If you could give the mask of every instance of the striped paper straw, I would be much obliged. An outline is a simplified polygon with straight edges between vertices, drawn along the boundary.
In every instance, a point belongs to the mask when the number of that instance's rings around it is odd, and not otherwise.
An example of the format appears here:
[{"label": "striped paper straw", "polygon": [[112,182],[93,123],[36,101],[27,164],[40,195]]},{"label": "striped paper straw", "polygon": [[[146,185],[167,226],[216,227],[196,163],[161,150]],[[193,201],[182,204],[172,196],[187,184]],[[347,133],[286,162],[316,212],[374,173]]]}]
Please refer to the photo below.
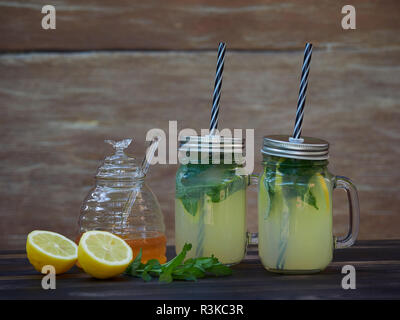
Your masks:
[{"label": "striped paper straw", "polygon": [[210,124],[210,133],[211,135],[216,128],[217,130],[218,122],[220,95],[221,96],[222,77],[224,66],[225,53],[226,47],[225,43],[221,42],[218,49],[218,55],[216,73],[214,89],[213,96],[212,108]]},{"label": "striped paper straw", "polygon": [[302,125],[304,113],[304,107],[306,98],[306,94],[308,83],[308,78],[312,53],[312,43],[307,43],[305,47],[301,78],[297,108],[295,124],[293,134],[293,139],[300,139],[302,131]]}]

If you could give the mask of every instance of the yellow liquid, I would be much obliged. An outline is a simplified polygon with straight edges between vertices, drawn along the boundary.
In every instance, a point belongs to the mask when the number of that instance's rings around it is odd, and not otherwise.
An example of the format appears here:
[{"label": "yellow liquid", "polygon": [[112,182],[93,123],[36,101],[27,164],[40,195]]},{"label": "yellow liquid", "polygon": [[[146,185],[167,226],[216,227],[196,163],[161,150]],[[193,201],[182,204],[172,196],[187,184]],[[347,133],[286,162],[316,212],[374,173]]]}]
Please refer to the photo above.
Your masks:
[{"label": "yellow liquid", "polygon": [[180,252],[185,242],[192,243],[192,249],[188,252],[187,257],[192,258],[202,256],[209,256],[213,255],[219,259],[219,261],[225,264],[233,264],[238,263],[244,258],[246,247],[246,190],[242,189],[235,192],[219,202],[214,202],[207,196],[200,202],[204,202],[198,205],[198,209],[195,216],[186,211],[180,199],[176,199],[175,222],[175,226],[176,234],[175,238],[176,252]]},{"label": "yellow liquid", "polygon": [[282,189],[286,187],[278,182],[271,198],[264,183],[265,175],[260,178],[258,203],[259,213],[259,255],[265,268],[271,271],[286,273],[310,273],[322,271],[332,260],[333,249],[331,193],[330,180],[319,175],[315,175],[310,181],[310,188],[316,199],[318,209],[298,199],[285,199]]}]

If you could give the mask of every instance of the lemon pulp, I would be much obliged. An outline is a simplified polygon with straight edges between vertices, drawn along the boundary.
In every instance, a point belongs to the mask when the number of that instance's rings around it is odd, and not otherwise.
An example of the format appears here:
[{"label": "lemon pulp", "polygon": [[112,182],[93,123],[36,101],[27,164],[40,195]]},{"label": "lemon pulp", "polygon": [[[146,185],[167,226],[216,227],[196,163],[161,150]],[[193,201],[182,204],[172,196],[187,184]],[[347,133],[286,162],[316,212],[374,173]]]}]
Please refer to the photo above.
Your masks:
[{"label": "lemon pulp", "polygon": [[122,239],[117,236],[105,231],[88,231],[82,235],[78,249],[78,261],[83,270],[94,277],[103,279],[113,277],[122,273],[133,259],[133,255],[131,247]]},{"label": "lemon pulp", "polygon": [[43,266],[48,265],[53,266],[58,274],[68,271],[75,263],[77,259],[77,247],[75,243],[62,235],[49,231],[35,230],[30,233],[27,238],[26,248],[28,259],[37,271],[41,272]]}]

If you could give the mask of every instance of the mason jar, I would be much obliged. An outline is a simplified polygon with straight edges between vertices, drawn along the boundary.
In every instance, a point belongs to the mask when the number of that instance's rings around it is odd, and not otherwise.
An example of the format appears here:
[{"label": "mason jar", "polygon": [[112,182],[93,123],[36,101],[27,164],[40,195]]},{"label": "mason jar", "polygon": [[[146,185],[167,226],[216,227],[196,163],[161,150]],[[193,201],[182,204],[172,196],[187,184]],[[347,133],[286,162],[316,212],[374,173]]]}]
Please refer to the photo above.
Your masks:
[{"label": "mason jar", "polygon": [[192,249],[188,253],[188,257],[200,257],[214,255],[221,262],[229,265],[239,263],[245,255],[247,242],[246,213],[246,190],[249,179],[241,170],[243,163],[242,155],[244,144],[243,139],[233,138],[219,138],[207,136],[191,136],[184,138],[179,149],[180,153],[185,159],[181,163],[176,174],[175,225],[175,237],[176,253],[180,252],[185,243],[192,243]]},{"label": "mason jar", "polygon": [[[357,190],[351,180],[345,177],[333,175],[328,168],[328,157],[329,143],[320,139],[304,137],[299,141],[286,136],[278,135],[264,137],[262,150],[263,160],[263,172],[259,180],[258,206],[259,228],[259,253],[263,266],[269,271],[281,273],[315,273],[325,269],[332,260],[333,248],[342,248],[351,246],[356,240],[359,227],[359,208]],[[350,226],[348,234],[343,237],[334,237],[332,229],[332,193],[335,188],[344,189],[347,193],[349,201]]]}]

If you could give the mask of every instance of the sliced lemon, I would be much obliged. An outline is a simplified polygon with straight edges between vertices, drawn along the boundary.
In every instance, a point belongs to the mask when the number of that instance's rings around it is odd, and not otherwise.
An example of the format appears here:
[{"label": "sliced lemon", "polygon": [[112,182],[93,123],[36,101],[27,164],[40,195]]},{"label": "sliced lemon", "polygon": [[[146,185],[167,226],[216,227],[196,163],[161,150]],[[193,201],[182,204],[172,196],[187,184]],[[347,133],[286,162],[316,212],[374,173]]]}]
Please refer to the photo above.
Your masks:
[{"label": "sliced lemon", "polygon": [[330,192],[327,184],[327,180],[319,173],[317,173],[316,176],[316,180],[314,180],[315,186],[315,190],[317,190],[316,198],[317,200],[317,204],[318,206],[318,201],[323,201],[322,205],[320,202],[320,206],[321,206],[327,210],[330,208],[330,201],[331,197],[330,196]]},{"label": "sliced lemon", "polygon": [[40,272],[45,265],[52,265],[55,269],[57,274],[63,273],[67,271],[76,263],[78,252],[78,246],[72,241],[60,234],[48,231],[35,230],[28,234],[26,246],[27,257],[36,270]]},{"label": "sliced lemon", "polygon": [[267,219],[269,216],[271,209],[271,200],[269,194],[268,185],[265,180],[265,172],[261,177],[259,181],[260,186],[259,184],[258,201],[258,205],[260,209],[264,211],[264,212],[259,213],[263,215],[263,219]]},{"label": "sliced lemon", "polygon": [[122,273],[133,259],[133,253],[131,247],[121,238],[108,232],[102,231],[88,231],[82,235],[79,243],[78,252],[78,260],[80,265],[85,272],[96,278],[102,279],[114,277]]}]

